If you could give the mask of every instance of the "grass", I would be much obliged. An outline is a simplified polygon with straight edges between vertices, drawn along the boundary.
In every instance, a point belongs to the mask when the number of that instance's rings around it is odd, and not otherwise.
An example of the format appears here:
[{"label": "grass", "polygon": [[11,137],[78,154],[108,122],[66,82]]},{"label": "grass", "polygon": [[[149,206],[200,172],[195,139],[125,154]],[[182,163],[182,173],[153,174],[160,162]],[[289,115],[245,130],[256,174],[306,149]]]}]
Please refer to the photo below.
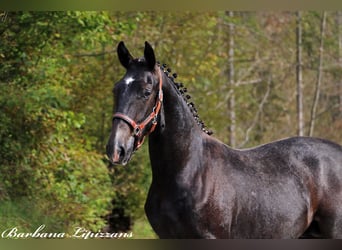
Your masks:
[{"label": "grass", "polygon": [[155,234],[148,221],[146,217],[147,216],[145,216],[141,218],[136,220],[134,224],[132,229],[133,235],[133,239],[157,239],[157,235]]},{"label": "grass", "polygon": [[0,233],[7,229],[17,227],[19,232],[32,232],[36,230],[39,226],[44,224],[48,227],[53,231],[63,231],[63,228],[57,222],[57,218],[52,218],[48,216],[43,216],[41,212],[37,207],[34,201],[31,201],[27,199],[20,199],[15,201],[7,200],[0,200]]},{"label": "grass", "polygon": [[[17,227],[18,231],[23,232],[33,232],[41,225],[46,225],[47,231],[52,232],[65,232],[66,228],[62,228],[61,222],[54,218],[44,215],[37,207],[36,203],[27,199],[14,200],[16,201],[4,200],[0,200],[0,233],[10,228]],[[157,237],[150,225],[145,215],[141,218],[136,220],[133,226],[132,231],[133,235],[133,239],[156,239]]]}]

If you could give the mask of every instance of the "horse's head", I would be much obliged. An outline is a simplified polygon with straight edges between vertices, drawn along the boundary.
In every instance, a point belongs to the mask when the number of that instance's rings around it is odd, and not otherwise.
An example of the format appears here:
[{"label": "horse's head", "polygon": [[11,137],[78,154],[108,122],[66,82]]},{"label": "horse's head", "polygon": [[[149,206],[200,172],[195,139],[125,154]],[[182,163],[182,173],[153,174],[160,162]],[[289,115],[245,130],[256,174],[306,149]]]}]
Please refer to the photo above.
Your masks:
[{"label": "horse's head", "polygon": [[153,131],[155,127],[157,116],[160,110],[162,99],[162,83],[160,69],[156,66],[156,62],[154,52],[149,43],[145,41],[144,57],[136,59],[133,58],[125,46],[123,42],[120,42],[117,49],[118,56],[121,63],[126,68],[126,73],[122,79],[116,83],[113,90],[115,102],[111,133],[106,149],[108,157],[112,163],[125,165],[130,159],[133,153],[142,143],[145,136]]}]

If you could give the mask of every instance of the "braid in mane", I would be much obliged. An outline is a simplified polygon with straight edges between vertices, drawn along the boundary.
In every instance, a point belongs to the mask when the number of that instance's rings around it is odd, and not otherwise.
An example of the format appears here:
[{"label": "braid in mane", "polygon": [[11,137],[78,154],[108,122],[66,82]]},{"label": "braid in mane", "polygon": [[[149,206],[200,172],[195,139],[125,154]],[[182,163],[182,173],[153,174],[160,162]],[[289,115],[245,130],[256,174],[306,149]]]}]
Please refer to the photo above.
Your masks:
[{"label": "braid in mane", "polygon": [[214,131],[207,129],[207,128],[204,123],[199,117],[198,112],[196,108],[194,103],[189,101],[191,97],[187,92],[187,88],[180,82],[176,82],[175,80],[177,77],[177,73],[175,73],[171,74],[171,69],[167,67],[166,63],[161,65],[158,61],[157,64],[164,73],[172,82],[176,88],[180,93],[187,104],[196,121],[198,125],[205,134],[212,135]]}]

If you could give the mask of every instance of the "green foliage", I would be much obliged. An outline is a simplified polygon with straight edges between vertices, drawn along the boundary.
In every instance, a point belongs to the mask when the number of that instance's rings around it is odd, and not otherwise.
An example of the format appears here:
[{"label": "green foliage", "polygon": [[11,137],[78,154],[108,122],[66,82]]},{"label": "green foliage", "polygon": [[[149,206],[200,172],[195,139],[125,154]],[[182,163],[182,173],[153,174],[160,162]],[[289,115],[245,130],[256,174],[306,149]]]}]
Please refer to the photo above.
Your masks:
[{"label": "green foliage", "polygon": [[22,198],[23,199],[10,200],[2,200],[0,206],[0,231],[3,232],[4,230],[16,227],[22,232],[33,232],[41,225],[45,225],[52,232],[62,232],[66,229],[61,221],[54,217],[46,216],[42,216],[43,213],[37,205],[39,201],[34,201]]},{"label": "green foliage", "polygon": [[[1,154],[0,163],[0,199],[14,207],[22,205],[22,201],[27,200],[27,204],[35,204],[33,208],[41,216],[51,218],[50,224],[57,224],[67,232],[72,230],[76,226],[82,226],[95,231],[104,227],[105,222],[102,217],[110,211],[110,202],[112,194],[112,188],[106,165],[103,160],[102,152],[97,152],[91,148],[91,138],[83,132],[87,119],[86,114],[72,109],[74,100],[72,80],[74,75],[69,74],[67,54],[75,37],[85,37],[101,29],[106,21],[106,15],[97,15],[96,13],[32,12],[23,13],[10,13],[8,22],[1,23],[2,36],[5,42],[0,53],[5,60],[0,69],[1,74],[0,97],[1,116],[0,149]],[[38,215],[26,216],[25,223],[37,222]],[[13,208],[12,213],[18,217],[24,212]],[[92,38],[84,41],[85,47],[90,46]],[[75,21],[81,24],[82,28],[74,25]]]},{"label": "green foliage", "polygon": [[5,140],[1,140],[1,177],[5,193],[3,195],[5,200],[20,197],[25,197],[31,200],[39,200],[38,205],[39,211],[44,211],[45,215],[66,222],[66,228],[77,225],[84,225],[94,230],[102,227],[104,223],[101,218],[109,209],[111,193],[111,187],[107,169],[102,160],[102,155],[87,149],[88,139],[82,134],[82,127],[85,122],[85,115],[67,109],[69,99],[64,88],[56,86],[34,86],[25,91],[19,100],[16,88],[11,95],[4,96],[0,104],[5,107],[2,114],[7,122],[6,130],[2,130],[1,137]]}]

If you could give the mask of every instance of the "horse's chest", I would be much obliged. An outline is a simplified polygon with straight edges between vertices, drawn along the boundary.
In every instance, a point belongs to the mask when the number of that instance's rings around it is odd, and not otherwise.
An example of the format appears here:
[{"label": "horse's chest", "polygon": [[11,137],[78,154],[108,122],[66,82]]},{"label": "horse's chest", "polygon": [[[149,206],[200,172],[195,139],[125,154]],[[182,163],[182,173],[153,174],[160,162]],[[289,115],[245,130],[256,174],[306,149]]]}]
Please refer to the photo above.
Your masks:
[{"label": "horse's chest", "polygon": [[197,232],[196,225],[196,220],[194,217],[192,202],[187,194],[177,195],[163,196],[156,194],[150,194],[147,200],[145,207],[146,213],[149,220],[154,230],[155,230],[159,237],[164,238],[195,238],[199,237]]}]

